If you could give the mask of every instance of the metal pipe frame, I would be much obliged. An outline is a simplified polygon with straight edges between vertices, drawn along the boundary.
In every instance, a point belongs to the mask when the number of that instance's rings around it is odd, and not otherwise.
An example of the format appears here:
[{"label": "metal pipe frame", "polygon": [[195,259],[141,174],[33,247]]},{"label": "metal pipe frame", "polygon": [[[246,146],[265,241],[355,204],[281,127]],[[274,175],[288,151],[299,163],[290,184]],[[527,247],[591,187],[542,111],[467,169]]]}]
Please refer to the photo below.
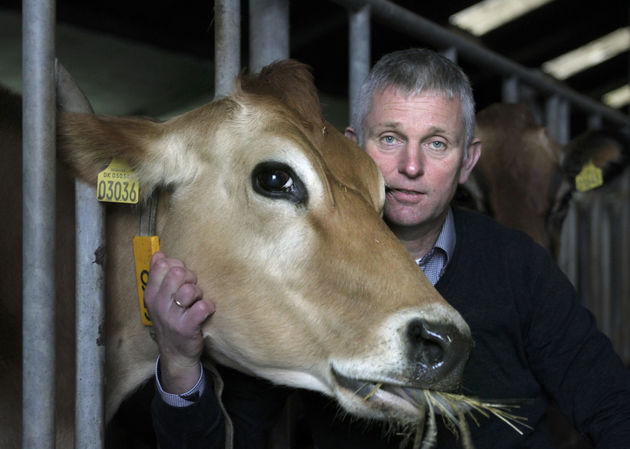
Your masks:
[{"label": "metal pipe frame", "polygon": [[285,59],[289,57],[290,40],[289,31],[289,0],[249,0],[249,48],[250,52],[249,65],[251,71],[258,72],[265,66],[279,59]]},{"label": "metal pipe frame", "polygon": [[76,323],[77,329],[76,358],[75,441],[75,448],[98,449],[104,447],[105,427],[104,387],[105,383],[105,338],[103,334],[105,327],[105,211],[97,201],[94,188],[77,180],[75,185],[76,205]]},{"label": "metal pipe frame", "polygon": [[220,98],[228,95],[233,91],[234,81],[240,70],[241,62],[240,54],[241,46],[241,24],[240,13],[241,9],[239,0],[217,0],[214,2],[215,20],[215,98]]},{"label": "metal pipe frame", "polygon": [[[105,209],[96,199],[95,188],[81,181],[75,180],[75,189],[76,283],[75,287],[76,309],[76,375],[75,398],[75,448],[98,449],[104,447],[105,427],[104,387],[105,383],[105,335],[105,266],[106,241],[105,232]],[[64,111],[83,113],[94,113],[88,100],[61,63],[56,63],[57,102]]]},{"label": "metal pipe frame", "polygon": [[496,53],[481,47],[463,37],[459,36],[424,18],[404,8],[386,0],[331,0],[352,10],[369,6],[373,17],[380,22],[387,26],[395,26],[397,31],[418,39],[438,48],[452,47],[456,48],[460,57],[478,65],[483,66],[506,77],[517,76],[521,82],[534,87],[546,95],[558,95],[570,102],[574,106],[589,113],[598,113],[611,122],[623,126],[630,126],[630,117],[616,111],[553,80],[540,71],[526,68]]},{"label": "metal pipe frame", "polygon": [[[370,9],[367,5],[355,10],[349,11],[349,99],[350,113],[349,122],[354,126],[359,126],[353,121],[361,86],[368,74],[371,66],[371,32]],[[358,134],[361,130],[355,130]]]},{"label": "metal pipe frame", "polygon": [[55,1],[24,0],[22,5],[23,17],[23,169],[23,375],[22,444],[24,448],[35,449],[53,448],[55,443],[55,262],[55,127],[55,95],[53,82],[55,43]]}]

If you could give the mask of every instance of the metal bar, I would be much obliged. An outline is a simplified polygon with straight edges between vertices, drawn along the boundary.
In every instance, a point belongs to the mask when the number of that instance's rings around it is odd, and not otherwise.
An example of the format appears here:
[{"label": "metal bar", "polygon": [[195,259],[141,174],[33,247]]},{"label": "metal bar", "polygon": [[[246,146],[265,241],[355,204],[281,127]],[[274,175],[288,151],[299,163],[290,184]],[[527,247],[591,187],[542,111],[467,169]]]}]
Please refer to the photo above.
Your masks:
[{"label": "metal bar", "polygon": [[289,58],[289,4],[288,0],[249,0],[249,27],[250,31],[249,38],[250,59],[249,64],[251,71],[257,72],[265,66],[276,60]]},{"label": "metal bar", "polygon": [[370,6],[371,13],[374,19],[390,27],[395,27],[396,31],[420,40],[438,48],[451,47],[456,47],[461,58],[466,59],[473,63],[487,68],[504,76],[517,76],[522,82],[536,88],[543,93],[548,95],[557,94],[568,100],[579,109],[594,113],[598,112],[609,121],[627,127],[630,123],[629,117],[614,110],[553,80],[538,70],[526,68],[492,51],[483,48],[473,42],[446,29],[404,8],[386,0],[332,0],[336,3],[352,9],[357,9],[364,6]]},{"label": "metal bar", "polygon": [[613,301],[611,281],[614,276],[614,272],[612,269],[612,238],[611,234],[612,222],[612,211],[605,195],[600,195],[600,214],[598,217],[600,229],[595,242],[599,247],[599,257],[596,264],[599,271],[599,277],[601,281],[597,292],[594,296],[598,299],[600,310],[600,319],[598,323],[601,330],[608,336],[613,337],[612,314],[613,309],[612,306]]},{"label": "metal bar", "polygon": [[598,129],[602,128],[602,116],[599,114],[595,113],[589,115],[587,121],[587,128],[590,129]]},{"label": "metal bar", "polygon": [[567,144],[570,138],[570,125],[569,102],[557,95],[553,95],[546,100],[546,127],[550,135],[558,142],[563,145]]},{"label": "metal bar", "polygon": [[75,185],[76,201],[76,308],[77,330],[76,353],[77,373],[75,419],[76,447],[98,449],[104,447],[105,426],[104,421],[105,349],[103,332],[105,327],[105,295],[104,291],[105,271],[105,241],[104,210],[96,200],[96,194],[93,187],[78,181]]},{"label": "metal bar", "polygon": [[[580,244],[579,233],[580,229],[579,224],[579,205],[574,201],[570,203],[563,225],[561,236],[560,250],[558,256],[558,264],[571,282],[578,292],[581,292],[580,279],[580,269],[579,248]],[[585,296],[581,294],[578,296],[582,297]]]},{"label": "metal bar", "polygon": [[23,375],[22,445],[25,449],[53,448],[55,444],[55,263],[55,97],[53,80],[55,43],[55,1],[24,0],[22,5],[23,21],[23,144]]},{"label": "metal bar", "polygon": [[452,62],[457,63],[458,61],[458,52],[456,48],[454,47],[449,47],[440,51],[440,54],[452,61]]},{"label": "metal bar", "polygon": [[[104,447],[105,426],[104,411],[105,353],[104,339],[105,317],[105,209],[96,199],[96,193],[93,187],[77,180],[75,186],[76,278],[75,292],[76,302],[76,367],[75,424],[75,448],[99,449]],[[57,63],[56,71],[57,102],[62,110],[71,112],[92,113],[92,108],[88,100],[69,74],[61,64]]]},{"label": "metal bar", "polygon": [[235,78],[238,74],[241,66],[240,55],[241,42],[240,39],[241,30],[240,21],[240,0],[217,0],[214,2],[215,20],[215,98],[218,98],[229,95],[233,90]]},{"label": "metal bar", "polygon": [[[359,126],[353,120],[361,86],[368,74],[371,64],[371,34],[370,11],[369,7],[364,7],[349,12],[349,97],[350,113],[349,122],[354,126]],[[355,131],[360,134],[360,129]]]},{"label": "metal bar", "polygon": [[520,95],[519,94],[519,81],[518,77],[514,76],[510,76],[505,78],[504,79],[502,85],[502,101],[508,103],[518,103]]},{"label": "metal bar", "polygon": [[627,229],[630,229],[630,170],[626,170],[620,183],[621,187],[620,190],[621,194],[620,201],[621,206],[620,225],[620,229],[625,230],[621,233],[619,245],[621,258],[620,265],[620,289],[621,293],[622,309],[619,314],[619,318],[621,322],[620,331],[620,347],[619,351],[626,365],[630,367],[630,328],[627,324],[630,319],[630,276],[628,276],[628,267],[630,267],[630,234]]}]

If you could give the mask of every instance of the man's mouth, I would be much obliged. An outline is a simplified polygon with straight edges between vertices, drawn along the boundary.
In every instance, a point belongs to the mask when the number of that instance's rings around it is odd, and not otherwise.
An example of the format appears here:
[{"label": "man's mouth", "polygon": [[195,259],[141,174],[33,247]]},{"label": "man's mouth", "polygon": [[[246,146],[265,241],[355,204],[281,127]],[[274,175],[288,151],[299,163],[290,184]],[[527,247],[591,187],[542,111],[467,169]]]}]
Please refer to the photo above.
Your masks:
[{"label": "man's mouth", "polygon": [[411,202],[415,203],[425,194],[416,190],[411,190],[399,188],[395,188],[390,186],[386,186],[386,195],[393,197],[396,200],[400,202]]}]

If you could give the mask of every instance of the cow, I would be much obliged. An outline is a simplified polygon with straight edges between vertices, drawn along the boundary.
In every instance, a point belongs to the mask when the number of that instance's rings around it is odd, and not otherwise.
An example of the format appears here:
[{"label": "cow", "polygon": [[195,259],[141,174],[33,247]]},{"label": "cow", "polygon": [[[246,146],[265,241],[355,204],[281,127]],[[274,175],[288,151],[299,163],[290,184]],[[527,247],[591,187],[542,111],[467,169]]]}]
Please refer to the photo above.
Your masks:
[{"label": "cow", "polygon": [[[162,249],[171,256],[183,258],[198,275],[199,285],[212,293],[217,312],[204,324],[205,361],[211,360],[279,384],[319,391],[335,398],[343,409],[358,416],[407,422],[417,420],[418,408],[398,392],[400,387],[449,391],[458,388],[472,344],[470,331],[463,319],[436,291],[381,219],[385,188],[381,174],[368,155],[322,118],[318,96],[308,67],[290,59],[269,65],[258,74],[240,74],[232,94],[164,122],[135,117],[111,117],[64,111],[58,112],[57,225],[57,287],[56,297],[57,341],[57,447],[73,447],[74,318],[73,265],[73,178],[96,186],[98,173],[115,157],[126,161],[139,179],[141,203],[151,194],[158,198],[157,229]],[[21,235],[20,98],[3,91],[0,105],[2,190],[0,195],[5,211],[0,230],[2,241],[0,262],[1,294],[0,447],[20,447],[21,368],[20,351],[21,319]],[[126,397],[153,375],[158,350],[139,314],[131,243],[138,226],[139,207],[120,204],[107,205],[106,416],[108,423]],[[368,397],[356,391],[357,386],[383,385]]]},{"label": "cow", "polygon": [[559,252],[560,234],[575,187],[575,179],[589,161],[602,171],[603,183],[610,181],[630,164],[630,134],[625,130],[600,130],[586,131],[564,146],[549,137],[545,127],[539,124],[530,109],[523,104],[495,103],[478,112],[476,118],[476,135],[482,140],[482,154],[469,179],[459,190],[455,198],[456,203],[492,216],[501,223],[525,232],[557,258]]}]

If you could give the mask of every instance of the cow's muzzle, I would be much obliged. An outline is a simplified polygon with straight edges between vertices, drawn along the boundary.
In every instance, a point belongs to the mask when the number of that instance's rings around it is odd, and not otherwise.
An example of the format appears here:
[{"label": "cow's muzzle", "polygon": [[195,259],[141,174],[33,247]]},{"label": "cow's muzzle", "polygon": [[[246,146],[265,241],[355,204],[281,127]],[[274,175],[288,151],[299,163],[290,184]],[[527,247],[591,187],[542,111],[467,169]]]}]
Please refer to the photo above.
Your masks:
[{"label": "cow's muzzle", "polygon": [[407,356],[413,371],[411,379],[411,384],[420,388],[447,391],[453,391],[459,387],[472,345],[472,340],[470,336],[462,333],[454,324],[432,323],[420,318],[416,318],[408,322],[405,335],[407,346]]}]

